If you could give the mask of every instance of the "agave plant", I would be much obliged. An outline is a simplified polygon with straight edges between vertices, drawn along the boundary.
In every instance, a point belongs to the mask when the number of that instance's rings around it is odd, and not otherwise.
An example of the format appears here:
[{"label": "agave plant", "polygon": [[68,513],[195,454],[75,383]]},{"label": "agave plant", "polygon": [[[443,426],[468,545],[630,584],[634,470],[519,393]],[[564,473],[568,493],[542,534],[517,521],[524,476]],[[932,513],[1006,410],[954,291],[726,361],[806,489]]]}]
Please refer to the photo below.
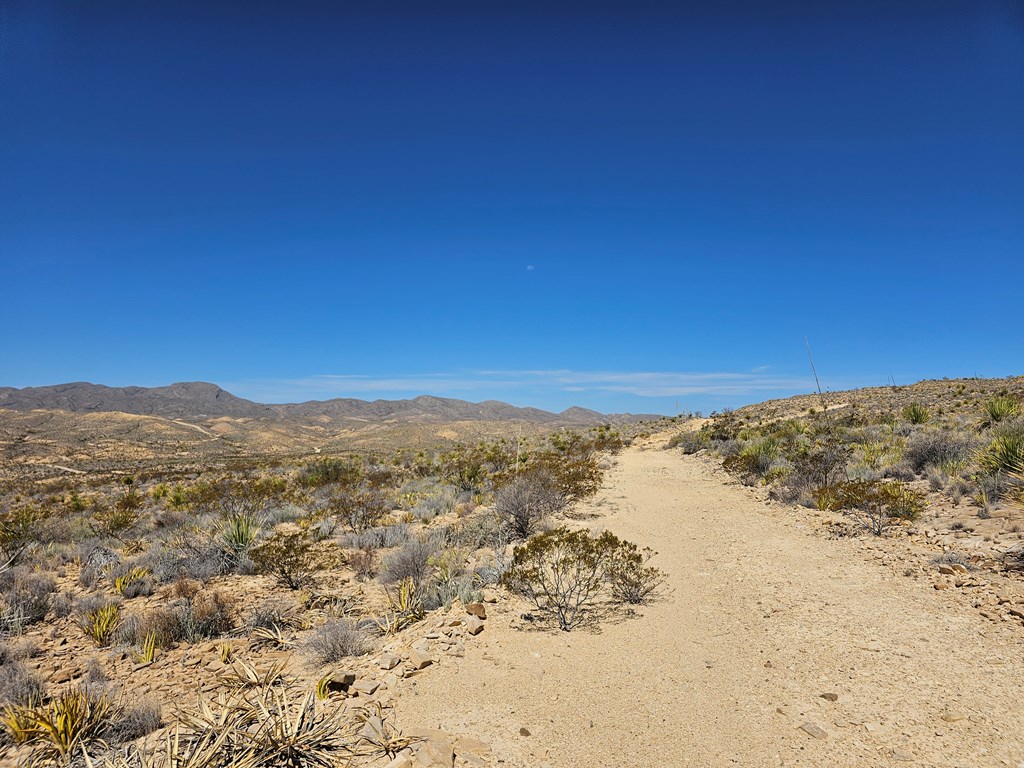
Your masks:
[{"label": "agave plant", "polygon": [[105,746],[102,739],[119,707],[108,695],[81,688],[66,690],[46,704],[7,707],[3,717],[3,723],[14,743],[31,745],[33,761],[37,764],[69,764],[74,756],[92,746]]},{"label": "agave plant", "polygon": [[83,631],[101,647],[109,645],[120,622],[120,606],[116,603],[107,603],[88,611],[78,618],[78,622]]}]

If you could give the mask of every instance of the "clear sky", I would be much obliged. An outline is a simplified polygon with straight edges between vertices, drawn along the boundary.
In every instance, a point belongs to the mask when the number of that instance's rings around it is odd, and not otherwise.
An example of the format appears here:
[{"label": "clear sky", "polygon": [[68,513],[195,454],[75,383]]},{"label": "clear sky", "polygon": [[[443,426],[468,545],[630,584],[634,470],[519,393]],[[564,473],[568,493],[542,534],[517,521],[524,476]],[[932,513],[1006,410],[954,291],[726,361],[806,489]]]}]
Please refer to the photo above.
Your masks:
[{"label": "clear sky", "polygon": [[211,380],[242,396],[272,402],[341,396],[396,398],[425,393],[559,409],[576,403],[606,411],[708,410],[811,389],[805,335],[827,388],[909,382],[924,378],[1024,374],[1024,2],[1018,0],[807,2],[302,2],[140,2],[3,0],[0,26],[0,385],[27,386],[82,380],[115,385]]}]

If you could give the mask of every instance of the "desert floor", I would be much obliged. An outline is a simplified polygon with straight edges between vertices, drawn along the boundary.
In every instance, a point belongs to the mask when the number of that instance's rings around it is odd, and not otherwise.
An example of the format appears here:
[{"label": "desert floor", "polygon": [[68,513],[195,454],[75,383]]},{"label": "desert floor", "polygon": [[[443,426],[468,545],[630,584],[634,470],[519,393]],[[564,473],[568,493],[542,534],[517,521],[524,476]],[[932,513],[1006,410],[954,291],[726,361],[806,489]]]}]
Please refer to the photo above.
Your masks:
[{"label": "desert floor", "polygon": [[602,493],[582,511],[597,515],[585,522],[659,551],[653,563],[668,573],[668,590],[661,600],[640,608],[637,616],[603,624],[598,631],[539,631],[517,617],[526,604],[502,602],[463,658],[451,660],[419,678],[397,703],[401,725],[438,728],[484,740],[510,766],[886,766],[908,762],[924,766],[1024,766],[1024,631],[1019,624],[989,622],[963,601],[921,579],[907,578],[891,560],[878,560],[877,541],[834,540],[817,533],[812,516],[766,501],[762,491],[743,488],[704,460],[648,445],[632,447],[617,458]]}]

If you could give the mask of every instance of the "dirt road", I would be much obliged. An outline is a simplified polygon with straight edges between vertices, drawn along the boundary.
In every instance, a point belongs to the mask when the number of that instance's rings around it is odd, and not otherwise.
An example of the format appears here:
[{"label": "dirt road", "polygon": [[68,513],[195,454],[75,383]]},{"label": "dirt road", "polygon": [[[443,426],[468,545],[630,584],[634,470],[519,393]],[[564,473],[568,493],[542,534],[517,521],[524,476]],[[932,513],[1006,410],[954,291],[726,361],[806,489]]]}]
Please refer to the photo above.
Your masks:
[{"label": "dirt road", "polygon": [[792,511],[767,504],[701,460],[662,450],[631,448],[619,457],[600,496],[588,507],[603,516],[590,522],[660,552],[654,563],[668,573],[670,593],[632,619],[603,625],[600,632],[541,632],[510,628],[518,605],[497,605],[483,635],[459,658],[422,675],[396,708],[402,724],[435,727],[485,740],[508,765],[565,767],[746,766],[1024,766],[1024,662],[1020,626],[994,625],[921,581],[905,578],[866,560],[854,543],[817,538]]}]

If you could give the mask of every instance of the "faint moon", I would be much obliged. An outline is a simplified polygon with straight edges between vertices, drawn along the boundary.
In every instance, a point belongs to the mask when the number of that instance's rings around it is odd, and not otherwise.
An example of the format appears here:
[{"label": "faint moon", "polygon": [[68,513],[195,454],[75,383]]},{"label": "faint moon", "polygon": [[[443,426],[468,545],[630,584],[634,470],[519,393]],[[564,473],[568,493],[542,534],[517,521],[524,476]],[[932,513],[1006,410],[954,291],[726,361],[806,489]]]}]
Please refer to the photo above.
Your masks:
[{"label": "faint moon", "polygon": [[526,268],[527,271],[532,271],[536,268],[532,265],[528,265]]}]

